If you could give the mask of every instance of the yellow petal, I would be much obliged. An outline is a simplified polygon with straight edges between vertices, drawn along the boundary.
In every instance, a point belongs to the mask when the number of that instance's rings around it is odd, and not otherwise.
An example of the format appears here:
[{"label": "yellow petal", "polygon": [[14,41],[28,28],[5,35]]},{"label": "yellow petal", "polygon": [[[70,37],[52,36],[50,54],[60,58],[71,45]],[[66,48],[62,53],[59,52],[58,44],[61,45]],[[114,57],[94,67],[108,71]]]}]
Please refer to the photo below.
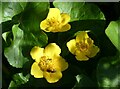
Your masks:
[{"label": "yellow petal", "polygon": [[57,26],[51,26],[53,27],[48,27],[46,30],[46,32],[53,32],[53,33],[61,31],[59,30],[61,29]]},{"label": "yellow petal", "polygon": [[98,53],[100,49],[99,50],[98,46],[93,45],[89,50],[89,54],[87,56],[91,58],[92,57],[93,57]]},{"label": "yellow petal", "polygon": [[67,69],[68,68],[68,64],[65,60],[65,59],[60,56],[54,56],[53,59],[54,68],[57,70],[63,71]]},{"label": "yellow petal", "polygon": [[37,46],[36,46],[34,47],[33,47],[30,53],[30,54],[32,58],[33,59],[37,62],[39,62],[40,61],[40,57],[43,56],[43,52],[44,48],[41,48]]},{"label": "yellow petal", "polygon": [[68,43],[67,41],[67,46],[69,50],[72,54],[75,54],[76,48],[76,43],[75,39],[70,40]]},{"label": "yellow petal", "polygon": [[45,48],[45,55],[46,55],[51,58],[55,55],[59,55],[61,52],[61,50],[59,46],[57,45],[55,44],[57,43],[52,43],[48,44]]},{"label": "yellow petal", "polygon": [[79,33],[78,31],[76,38],[76,42],[79,42],[86,39],[87,38],[89,38],[88,34],[86,34],[88,33],[84,31],[80,31]]},{"label": "yellow petal", "polygon": [[91,38],[87,38],[85,42],[87,42],[85,43],[89,45],[90,48],[92,46],[94,42]]},{"label": "yellow petal", "polygon": [[49,11],[47,18],[48,19],[54,18],[55,19],[58,21],[61,21],[60,10],[57,8],[50,8]]},{"label": "yellow petal", "polygon": [[40,24],[40,28],[45,31],[48,32],[50,31],[46,29],[49,27],[50,27],[48,21],[47,20],[43,20]]},{"label": "yellow petal", "polygon": [[89,58],[86,56],[84,56],[86,55],[79,51],[76,51],[76,56],[75,56],[78,61],[87,61]]},{"label": "yellow petal", "polygon": [[40,69],[40,67],[39,67],[37,62],[35,62],[32,64],[31,71],[31,75],[32,75],[36,78],[43,78],[43,73]]},{"label": "yellow petal", "polygon": [[53,73],[49,72],[44,72],[44,76],[46,80],[50,83],[54,83],[58,81],[60,81],[58,80],[62,78],[62,73],[59,71],[57,71]]},{"label": "yellow petal", "polygon": [[71,26],[70,24],[67,24],[63,26],[62,27],[60,31],[60,32],[64,32],[70,30]]},{"label": "yellow petal", "polygon": [[70,15],[66,13],[61,13],[62,22],[61,20],[62,25],[63,25],[67,24],[70,20]]}]

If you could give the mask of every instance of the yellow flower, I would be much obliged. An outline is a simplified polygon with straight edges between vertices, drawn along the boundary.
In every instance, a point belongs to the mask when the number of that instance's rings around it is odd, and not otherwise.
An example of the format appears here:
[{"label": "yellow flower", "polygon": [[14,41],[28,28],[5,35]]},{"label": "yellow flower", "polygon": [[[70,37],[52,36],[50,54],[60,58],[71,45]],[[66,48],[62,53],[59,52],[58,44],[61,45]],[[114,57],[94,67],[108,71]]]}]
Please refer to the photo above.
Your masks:
[{"label": "yellow flower", "polygon": [[72,54],[77,55],[75,56],[77,60],[82,61],[86,61],[90,58],[94,57],[99,51],[100,49],[92,43],[94,43],[94,41],[88,36],[87,32],[83,31],[79,32],[76,36],[76,39],[73,39],[68,42],[67,41],[67,46],[69,50]]},{"label": "yellow flower", "polygon": [[57,8],[51,8],[50,7],[49,12],[46,19],[41,22],[40,24],[40,28],[43,30],[47,32],[62,32],[67,31],[71,28],[70,24],[67,23],[70,21],[70,16],[66,13],[60,13],[60,10]]},{"label": "yellow flower", "polygon": [[54,44],[56,43],[51,43],[49,44],[44,48],[46,49],[42,48],[41,48],[37,46],[33,47],[30,53],[31,57],[36,61],[32,64],[31,71],[31,75],[32,75],[36,78],[43,78],[43,77],[50,83],[54,83],[58,81],[58,80],[62,78],[62,73],[60,73],[68,68],[68,63],[60,56],[61,50],[58,45]]}]

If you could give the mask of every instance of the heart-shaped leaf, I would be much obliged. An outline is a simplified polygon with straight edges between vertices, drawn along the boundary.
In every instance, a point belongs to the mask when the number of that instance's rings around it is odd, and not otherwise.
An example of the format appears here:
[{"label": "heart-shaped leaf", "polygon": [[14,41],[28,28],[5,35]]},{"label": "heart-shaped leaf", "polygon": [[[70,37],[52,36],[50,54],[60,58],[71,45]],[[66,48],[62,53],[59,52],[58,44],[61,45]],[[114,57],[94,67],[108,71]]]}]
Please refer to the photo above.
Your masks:
[{"label": "heart-shaped leaf", "polygon": [[19,23],[20,21],[20,25],[22,25],[23,30],[26,31],[30,31],[35,33],[39,33],[38,32],[40,29],[40,22],[45,19],[48,13],[50,5],[48,2],[29,2],[26,7],[25,11],[22,15],[22,18],[21,16]]},{"label": "heart-shaped leaf", "polygon": [[120,30],[119,32],[120,26],[120,20],[116,21],[111,21],[107,28],[106,28],[105,32],[106,34],[109,38],[116,48],[120,51],[120,47],[119,42],[120,44],[119,40],[120,36]]},{"label": "heart-shaped leaf", "polygon": [[61,0],[55,0],[53,4],[54,4],[55,7],[60,9],[61,13],[68,13],[69,14],[71,18],[71,23],[72,21],[81,20],[87,20],[90,19],[88,20],[92,19],[96,20],[94,19],[99,20],[105,20],[104,14],[102,12],[97,6],[91,3],[86,3],[82,0],[81,2],[61,2]]},{"label": "heart-shaped leaf", "polygon": [[[48,41],[48,38],[46,34],[41,30],[40,29],[40,22],[45,18],[46,18],[49,8],[49,2],[29,2],[26,7],[25,11],[22,15],[21,19],[20,20],[20,27],[24,32],[25,36],[24,34],[24,40],[26,40],[24,43],[24,48],[28,47],[28,45],[31,46],[36,46],[36,45],[41,47],[46,45]],[[27,40],[30,39],[32,40]]]},{"label": "heart-shaped leaf", "polygon": [[13,67],[22,68],[23,64],[29,60],[23,56],[22,53],[22,48],[21,47],[24,35],[23,31],[17,26],[19,25],[15,25],[12,27],[12,31],[14,38],[10,46],[6,48],[5,49],[4,54],[11,66],[12,64]]},{"label": "heart-shaped leaf", "polygon": [[11,2],[7,1],[9,2],[2,2],[2,10],[0,10],[2,14],[2,22],[4,22],[8,20],[12,20],[12,17],[22,12],[22,10],[23,12],[26,6],[27,2]]}]

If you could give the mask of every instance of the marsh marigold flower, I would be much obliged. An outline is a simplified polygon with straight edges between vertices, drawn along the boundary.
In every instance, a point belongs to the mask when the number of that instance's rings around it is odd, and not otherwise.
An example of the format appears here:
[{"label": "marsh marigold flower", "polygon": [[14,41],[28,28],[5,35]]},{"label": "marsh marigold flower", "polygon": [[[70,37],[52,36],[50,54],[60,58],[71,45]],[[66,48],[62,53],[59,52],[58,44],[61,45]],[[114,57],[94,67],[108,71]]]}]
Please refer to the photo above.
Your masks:
[{"label": "marsh marigold flower", "polygon": [[42,48],[41,48],[37,46],[33,47],[30,53],[31,57],[36,61],[32,64],[31,71],[31,75],[32,75],[36,78],[43,78],[43,77],[50,83],[54,83],[58,81],[58,80],[62,78],[62,71],[66,70],[68,67],[68,63],[60,56],[61,50],[58,45],[55,44],[55,43],[51,43],[49,44],[44,48],[46,49]]},{"label": "marsh marigold flower", "polygon": [[84,61],[88,60],[88,59],[93,57],[98,53],[100,49],[96,46],[94,45],[94,41],[88,36],[87,32],[83,31],[82,31],[78,33],[77,32],[76,39],[73,39],[68,42],[67,41],[67,46],[70,52],[75,55],[76,59],[80,61]]},{"label": "marsh marigold flower", "polygon": [[46,19],[41,22],[40,24],[40,28],[43,30],[47,32],[62,32],[67,31],[71,28],[70,24],[67,23],[70,21],[70,16],[66,13],[60,13],[60,10],[57,8],[51,8],[50,7],[49,12]]}]

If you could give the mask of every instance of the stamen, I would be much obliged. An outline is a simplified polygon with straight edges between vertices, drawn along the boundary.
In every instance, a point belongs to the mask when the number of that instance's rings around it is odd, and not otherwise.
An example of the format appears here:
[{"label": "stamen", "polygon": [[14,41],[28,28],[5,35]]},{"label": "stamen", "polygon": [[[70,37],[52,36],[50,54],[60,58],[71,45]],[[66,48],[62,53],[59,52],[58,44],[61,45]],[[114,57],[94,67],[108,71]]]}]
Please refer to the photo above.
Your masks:
[{"label": "stamen", "polygon": [[87,50],[89,47],[89,45],[83,41],[83,42],[76,43],[76,45],[78,49],[78,50],[83,51],[87,51]]},{"label": "stamen", "polygon": [[47,69],[47,72],[54,73],[57,71],[53,69],[51,70],[52,69]]},{"label": "stamen", "polygon": [[53,17],[54,18],[48,19],[48,21],[50,26],[59,26],[60,24],[60,22]]},{"label": "stamen", "polygon": [[41,58],[39,64],[38,64],[41,70],[44,71],[51,72],[52,73],[56,72],[55,69],[53,69],[52,59],[45,56],[44,56],[42,57]]}]

